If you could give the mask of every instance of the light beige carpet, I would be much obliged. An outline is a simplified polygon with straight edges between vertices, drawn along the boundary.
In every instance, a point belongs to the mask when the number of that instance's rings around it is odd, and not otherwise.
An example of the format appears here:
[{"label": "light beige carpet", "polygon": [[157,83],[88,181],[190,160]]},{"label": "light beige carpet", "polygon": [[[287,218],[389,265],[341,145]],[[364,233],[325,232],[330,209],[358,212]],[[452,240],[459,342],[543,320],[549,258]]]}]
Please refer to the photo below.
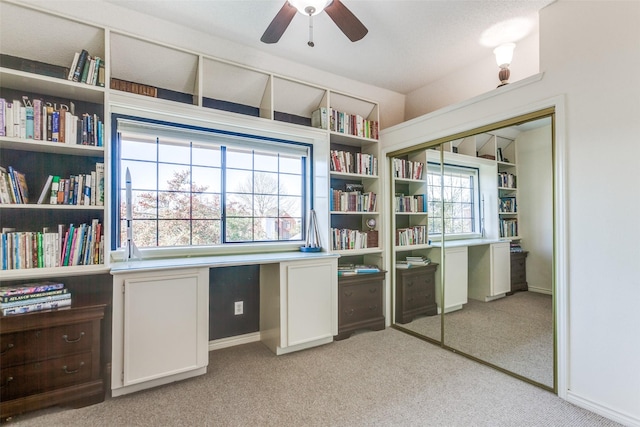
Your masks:
[{"label": "light beige carpet", "polygon": [[75,410],[49,410],[14,420],[15,426],[295,426],[612,426],[618,424],[565,402],[553,394],[399,331],[389,328],[383,331],[358,333],[345,340],[288,355],[276,356],[261,343],[253,343],[211,352],[208,374],[200,377],[108,400],[103,403]]},{"label": "light beige carpet", "polygon": [[[543,294],[530,292],[520,292],[491,302],[483,302],[470,299],[463,309],[445,314],[445,345],[553,388],[554,345],[553,338],[553,313],[552,296]],[[416,318],[410,323],[401,326],[417,333],[440,340],[440,316],[422,316]]]}]

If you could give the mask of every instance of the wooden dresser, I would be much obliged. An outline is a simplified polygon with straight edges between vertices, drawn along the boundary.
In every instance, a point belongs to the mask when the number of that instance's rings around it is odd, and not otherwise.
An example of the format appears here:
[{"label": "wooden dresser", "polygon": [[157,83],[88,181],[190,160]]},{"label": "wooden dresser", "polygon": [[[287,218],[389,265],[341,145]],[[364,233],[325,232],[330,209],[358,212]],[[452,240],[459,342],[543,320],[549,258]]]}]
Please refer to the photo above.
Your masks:
[{"label": "wooden dresser", "polygon": [[374,330],[381,330],[385,328],[384,308],[383,304],[384,282],[386,271],[382,270],[378,273],[370,273],[338,277],[338,334],[333,339],[338,340],[348,338],[355,330],[367,328]]},{"label": "wooden dresser", "polygon": [[395,318],[396,323],[404,324],[412,321],[416,315],[433,315],[437,314],[437,306],[435,298],[435,273],[438,267],[438,263],[431,263],[425,266],[413,267],[404,269],[400,268],[396,268],[396,285]]},{"label": "wooden dresser", "polygon": [[65,405],[73,407],[79,407],[104,401],[105,392],[101,364],[101,325],[105,310],[105,305],[94,305],[0,317],[0,418],[4,420],[18,414],[55,405]]},{"label": "wooden dresser", "polygon": [[510,262],[511,276],[511,283],[509,295],[517,291],[528,291],[528,286],[526,276],[526,258],[528,254],[527,250],[522,252],[511,252]]}]

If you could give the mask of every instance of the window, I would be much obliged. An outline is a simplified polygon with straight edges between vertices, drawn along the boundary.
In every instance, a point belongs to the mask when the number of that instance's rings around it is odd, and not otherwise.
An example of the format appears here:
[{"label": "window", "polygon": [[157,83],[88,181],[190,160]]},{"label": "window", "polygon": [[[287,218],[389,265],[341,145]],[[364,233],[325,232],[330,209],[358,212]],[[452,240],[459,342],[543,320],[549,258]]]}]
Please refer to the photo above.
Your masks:
[{"label": "window", "polygon": [[309,146],[297,143],[215,131],[208,129],[197,129],[146,121],[117,118],[118,135],[117,148],[119,195],[118,247],[123,247],[126,240],[126,170],[130,172],[132,193],[131,216],[135,242],[138,247],[208,246],[241,243],[292,241],[304,240],[304,213],[306,209],[306,171]]},{"label": "window", "polygon": [[445,165],[441,176],[440,165],[429,163],[427,169],[427,175],[429,223],[429,234],[441,234],[443,229],[443,219],[442,214],[444,209],[444,233],[450,235],[477,233],[479,229],[478,221],[479,217],[478,194],[478,169],[459,166]]}]

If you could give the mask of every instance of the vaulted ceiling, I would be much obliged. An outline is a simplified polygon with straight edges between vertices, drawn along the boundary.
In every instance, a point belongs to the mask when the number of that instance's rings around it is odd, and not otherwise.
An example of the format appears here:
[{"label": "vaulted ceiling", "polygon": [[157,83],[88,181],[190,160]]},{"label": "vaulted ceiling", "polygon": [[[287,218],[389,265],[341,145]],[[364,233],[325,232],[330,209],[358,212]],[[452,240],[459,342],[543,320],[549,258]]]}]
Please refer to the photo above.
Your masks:
[{"label": "vaulted ceiling", "polygon": [[502,42],[517,41],[537,31],[538,11],[554,0],[342,0],[343,4],[368,28],[368,34],[361,40],[351,43],[324,11],[313,18],[314,47],[308,47],[309,29],[309,18],[298,12],[277,44],[265,44],[259,40],[273,18],[284,4],[285,0],[103,0],[122,7],[176,23],[278,56],[366,83],[401,93],[406,93],[438,80],[451,71],[491,56],[493,48]]}]

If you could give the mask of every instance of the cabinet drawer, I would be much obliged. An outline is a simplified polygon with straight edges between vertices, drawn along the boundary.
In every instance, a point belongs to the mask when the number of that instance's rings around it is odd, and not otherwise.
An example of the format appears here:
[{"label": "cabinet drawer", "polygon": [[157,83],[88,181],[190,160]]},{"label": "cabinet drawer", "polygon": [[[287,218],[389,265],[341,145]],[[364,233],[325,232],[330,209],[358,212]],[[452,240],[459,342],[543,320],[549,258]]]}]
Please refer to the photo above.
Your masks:
[{"label": "cabinet drawer", "polygon": [[381,283],[368,283],[349,286],[340,287],[339,306],[339,325],[354,323],[367,320],[382,315],[382,288]]},{"label": "cabinet drawer", "polygon": [[0,335],[0,349],[2,360],[2,367],[12,366],[16,364],[26,363],[89,350],[93,341],[93,322],[82,323],[66,325],[43,329]]},{"label": "cabinet drawer", "polygon": [[421,293],[417,293],[413,295],[405,295],[404,306],[405,311],[408,311],[416,309],[421,309],[433,304],[434,298],[433,293]]},{"label": "cabinet drawer", "polygon": [[403,292],[405,296],[414,296],[423,295],[426,293],[432,293],[435,288],[435,281],[432,275],[419,275],[403,278]]},{"label": "cabinet drawer", "polygon": [[372,283],[374,284],[364,284],[340,287],[339,296],[340,303],[348,305],[353,304],[354,301],[374,301],[381,300],[382,296],[381,284]]},{"label": "cabinet drawer", "polygon": [[79,354],[60,357],[40,362],[34,362],[12,367],[4,367],[0,372],[0,397],[2,401],[55,389],[91,380],[92,366],[92,352],[86,352]]}]

